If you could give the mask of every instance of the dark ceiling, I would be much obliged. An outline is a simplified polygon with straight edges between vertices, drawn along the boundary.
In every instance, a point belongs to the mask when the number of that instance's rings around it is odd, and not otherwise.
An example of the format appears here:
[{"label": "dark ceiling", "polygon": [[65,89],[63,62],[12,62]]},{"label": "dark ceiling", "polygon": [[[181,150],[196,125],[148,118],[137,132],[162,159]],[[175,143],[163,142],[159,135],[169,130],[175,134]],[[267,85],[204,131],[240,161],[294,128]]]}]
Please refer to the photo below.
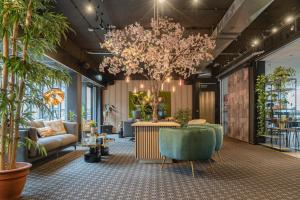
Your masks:
[{"label": "dark ceiling", "polygon": [[[103,40],[106,29],[110,24],[118,28],[122,28],[137,21],[145,26],[149,25],[150,20],[153,16],[153,0],[57,0],[56,10],[63,13],[69,20],[76,34],[71,33],[69,38],[84,52],[105,52],[101,50],[99,44]],[[198,32],[211,34],[234,0],[200,0],[196,6],[192,4],[193,0],[166,0],[160,11],[161,15],[167,16],[172,18],[176,21],[181,23],[186,29]],[[215,59],[211,66],[217,63],[220,67],[217,71],[225,70],[223,66],[250,48],[250,41],[257,36],[263,37],[269,33],[273,25],[280,25],[287,14],[298,14],[300,7],[300,0],[276,0],[235,40],[229,47],[224,50],[222,54]],[[93,55],[89,54],[89,58],[97,63],[101,63],[101,55]],[[89,4],[93,5],[94,10],[90,13],[87,12],[86,7]],[[93,32],[88,31],[88,27],[96,30]],[[105,27],[102,31],[100,24]],[[97,70],[97,66],[92,66]]]}]

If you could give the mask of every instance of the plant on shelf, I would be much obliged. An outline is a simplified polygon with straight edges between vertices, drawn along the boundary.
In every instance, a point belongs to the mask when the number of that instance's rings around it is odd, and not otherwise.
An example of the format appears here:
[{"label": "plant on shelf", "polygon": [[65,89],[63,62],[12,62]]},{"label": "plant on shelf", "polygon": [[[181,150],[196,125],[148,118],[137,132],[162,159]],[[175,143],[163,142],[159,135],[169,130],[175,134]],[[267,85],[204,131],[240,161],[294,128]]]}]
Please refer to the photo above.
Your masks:
[{"label": "plant on shelf", "polygon": [[[282,128],[288,120],[286,116],[281,116],[278,118],[274,118],[274,112],[286,108],[289,102],[287,98],[288,94],[288,84],[290,80],[295,74],[295,68],[286,68],[281,66],[276,68],[271,74],[265,75],[259,75],[257,78],[256,83],[257,103],[258,121],[258,125],[257,136],[264,136],[266,133],[266,122],[267,118],[270,118],[272,122]],[[269,90],[266,89],[267,85],[271,86],[271,89]],[[267,103],[269,99],[272,103]]]},{"label": "plant on shelf", "polygon": [[68,121],[73,122],[75,122],[77,116],[76,116],[75,112],[71,111],[69,111],[68,114]]},{"label": "plant on shelf", "polygon": [[188,123],[188,122],[191,118],[191,110],[187,108],[185,109],[181,109],[176,112],[174,117],[177,122],[180,123],[181,127],[186,127]]},{"label": "plant on shelf", "polygon": [[[49,110],[43,99],[43,94],[40,90],[41,87],[51,89],[53,83],[64,83],[68,84],[70,78],[66,72],[50,68],[43,63],[39,62],[46,51],[53,51],[57,45],[59,45],[62,38],[69,29],[69,25],[66,19],[63,15],[52,12],[51,0],[0,0],[0,30],[2,49],[0,60],[1,75],[0,114],[0,199],[14,199],[19,197],[31,165],[28,163],[20,163],[16,162],[17,152],[18,145],[25,145],[29,148],[36,148],[40,146],[35,143],[27,137],[24,143],[20,144],[20,126],[26,126],[26,122],[32,119],[32,112],[27,108],[34,106],[43,110]],[[46,154],[45,149],[41,147],[39,149],[41,154]]]}]

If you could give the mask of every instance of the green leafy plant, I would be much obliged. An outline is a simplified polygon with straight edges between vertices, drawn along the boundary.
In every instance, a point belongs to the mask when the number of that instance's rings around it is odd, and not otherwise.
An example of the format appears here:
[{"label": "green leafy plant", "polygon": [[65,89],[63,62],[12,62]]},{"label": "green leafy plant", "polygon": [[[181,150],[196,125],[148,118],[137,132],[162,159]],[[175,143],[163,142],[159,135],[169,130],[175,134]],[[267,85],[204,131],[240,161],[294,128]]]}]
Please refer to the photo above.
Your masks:
[{"label": "green leafy plant", "polygon": [[76,116],[75,112],[71,111],[69,111],[68,114],[68,121],[74,122],[76,120]]},{"label": "green leafy plant", "polygon": [[96,122],[93,120],[92,119],[89,123],[90,127],[91,127],[95,128],[96,126]]},{"label": "green leafy plant", "polygon": [[181,109],[176,112],[174,117],[178,123],[180,123],[182,127],[188,126],[187,125],[188,122],[191,118],[191,114],[189,113],[191,113],[190,109],[186,108],[187,109]]},{"label": "green leafy plant", "polygon": [[258,126],[257,135],[260,136],[265,135],[266,129],[265,123],[266,121],[266,102],[268,97],[267,93],[265,89],[267,80],[267,77],[264,75],[259,75],[257,78],[256,87],[256,91],[258,96],[257,103],[258,121]]},{"label": "green leafy plant", "polygon": [[[46,51],[54,51],[56,47],[61,42],[62,36],[66,38],[66,33],[70,28],[66,18],[62,14],[57,14],[51,11],[53,9],[51,0],[0,0],[0,31],[2,47],[3,50],[0,56],[0,60],[3,64],[1,67],[1,81],[2,79],[0,98],[0,170],[11,169],[16,168],[16,160],[17,148],[19,144],[20,132],[20,126],[27,126],[26,121],[31,120],[32,112],[28,111],[27,106],[31,105],[41,109],[48,109],[44,103],[42,91],[37,88],[51,88],[54,83],[63,83],[68,84],[70,81],[70,76],[64,71],[50,68],[39,61]],[[29,148],[39,148],[41,153],[45,153],[45,149],[41,146],[35,144],[28,137],[21,145],[25,145]]]}]

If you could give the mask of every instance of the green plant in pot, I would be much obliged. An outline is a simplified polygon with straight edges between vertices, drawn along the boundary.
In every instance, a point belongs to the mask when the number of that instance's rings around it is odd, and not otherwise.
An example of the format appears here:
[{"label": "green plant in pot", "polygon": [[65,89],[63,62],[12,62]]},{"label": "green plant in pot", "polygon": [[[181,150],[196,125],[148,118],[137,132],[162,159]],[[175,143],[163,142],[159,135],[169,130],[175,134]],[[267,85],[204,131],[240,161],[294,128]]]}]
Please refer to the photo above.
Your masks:
[{"label": "green plant in pot", "polygon": [[[53,51],[60,42],[62,37],[69,29],[69,24],[64,16],[51,12],[51,1],[47,0],[0,0],[0,27],[2,50],[0,60],[4,65],[0,65],[1,71],[1,81],[2,79],[0,98],[0,199],[17,199],[20,195],[23,189],[31,164],[16,162],[17,152],[18,145],[25,145],[29,148],[38,148],[41,155],[46,154],[45,149],[27,138],[24,143],[20,143],[21,126],[25,126],[27,120],[31,120],[32,113],[25,108],[32,105],[44,110],[49,110],[43,101],[43,95],[39,88],[45,87],[50,89],[54,83],[68,83],[71,79],[65,72],[49,68],[37,60],[47,51]],[[30,90],[30,94],[26,93]]]},{"label": "green plant in pot", "polygon": [[191,118],[191,114],[189,113],[191,113],[190,109],[186,108],[187,109],[181,109],[176,112],[174,117],[179,124],[180,122],[181,127],[186,127],[188,123]]}]

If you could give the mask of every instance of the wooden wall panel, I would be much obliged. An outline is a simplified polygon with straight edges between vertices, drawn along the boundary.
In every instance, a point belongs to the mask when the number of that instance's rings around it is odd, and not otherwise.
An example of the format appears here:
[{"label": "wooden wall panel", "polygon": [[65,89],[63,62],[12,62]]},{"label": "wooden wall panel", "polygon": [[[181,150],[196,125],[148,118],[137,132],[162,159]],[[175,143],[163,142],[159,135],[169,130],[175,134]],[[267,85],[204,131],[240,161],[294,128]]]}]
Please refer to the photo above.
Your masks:
[{"label": "wooden wall panel", "polygon": [[249,68],[244,68],[229,76],[228,81],[228,136],[247,142],[249,142]]},{"label": "wooden wall panel", "polygon": [[[118,127],[117,127],[120,122],[128,119],[128,95],[129,91],[133,91],[135,87],[141,92],[140,85],[142,82],[145,87],[142,91],[146,91],[151,88],[151,81],[141,81],[133,80],[128,83],[122,80],[117,80],[114,85],[109,85],[105,91],[104,89],[103,97],[104,103],[103,105],[108,103],[112,105],[116,106],[118,112],[112,115],[112,123],[116,132]],[[192,109],[192,86],[188,85],[178,86],[178,81],[173,80],[169,83],[164,85],[164,91],[171,91],[171,115],[173,116],[179,109],[183,108],[187,108]],[[175,94],[172,92],[172,88],[173,84],[176,88]]]}]

